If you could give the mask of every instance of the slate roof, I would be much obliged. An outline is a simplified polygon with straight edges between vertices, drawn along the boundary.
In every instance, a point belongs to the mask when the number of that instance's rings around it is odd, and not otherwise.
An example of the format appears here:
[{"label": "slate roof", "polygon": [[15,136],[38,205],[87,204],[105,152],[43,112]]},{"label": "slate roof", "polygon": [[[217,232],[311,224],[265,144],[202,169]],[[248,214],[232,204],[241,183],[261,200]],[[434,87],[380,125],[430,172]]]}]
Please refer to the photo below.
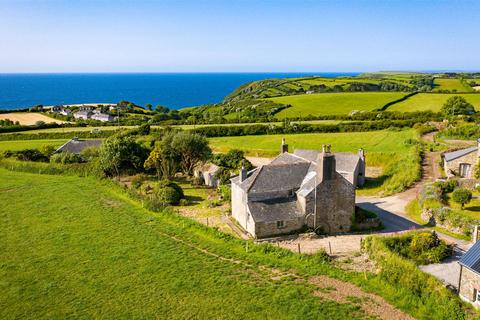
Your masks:
[{"label": "slate roof", "polygon": [[446,153],[444,155],[445,160],[448,162],[464,156],[473,152],[477,152],[478,148],[477,146],[473,147],[472,147],[455,151]]},{"label": "slate roof", "polygon": [[480,274],[480,241],[477,241],[462,257],[459,262],[462,265]]},{"label": "slate roof", "polygon": [[289,220],[295,219],[302,215],[301,211],[299,209],[295,198],[286,198],[282,199],[279,199],[263,201],[248,202],[248,207],[251,214],[255,222],[266,221]]},{"label": "slate roof", "polygon": [[[334,154],[336,162],[336,172],[354,172],[357,166],[360,161],[360,158],[358,154],[342,152],[338,152]],[[320,153],[320,151],[299,149],[295,149],[293,154],[297,156],[312,162],[316,163],[317,158]]]},{"label": "slate roof", "polygon": [[248,189],[249,193],[280,191],[286,191],[299,188],[310,166],[310,162],[305,161],[288,164],[271,164],[263,166],[258,170],[258,174],[254,178],[254,180]]},{"label": "slate roof", "polygon": [[69,152],[78,154],[84,149],[90,147],[98,147],[102,144],[102,140],[84,140],[72,139],[57,149],[55,152]]}]

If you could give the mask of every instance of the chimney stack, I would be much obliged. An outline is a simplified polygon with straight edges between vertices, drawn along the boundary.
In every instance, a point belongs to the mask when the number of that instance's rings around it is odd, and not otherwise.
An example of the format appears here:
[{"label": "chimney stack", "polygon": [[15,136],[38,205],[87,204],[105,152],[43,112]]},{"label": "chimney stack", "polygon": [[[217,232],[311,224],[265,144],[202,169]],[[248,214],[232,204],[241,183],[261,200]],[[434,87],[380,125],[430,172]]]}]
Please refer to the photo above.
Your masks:
[{"label": "chimney stack", "polygon": [[479,227],[480,226],[476,225],[475,224],[472,236],[472,242],[475,243],[478,241],[479,233]]},{"label": "chimney stack", "polygon": [[365,159],[365,155],[364,150],[363,148],[360,148],[358,152],[358,156],[363,160]]},{"label": "chimney stack", "polygon": [[247,176],[247,171],[243,165],[242,166],[242,167],[240,171],[239,178],[240,178],[240,182],[244,182],[242,181],[246,180]]},{"label": "chimney stack", "polygon": [[331,151],[331,145],[322,145],[322,153],[319,154],[317,158],[317,168],[316,172],[318,181],[333,180],[335,176],[336,166],[335,158]]},{"label": "chimney stack", "polygon": [[285,138],[282,138],[281,151],[281,153],[285,153],[288,152],[288,144],[286,144]]}]

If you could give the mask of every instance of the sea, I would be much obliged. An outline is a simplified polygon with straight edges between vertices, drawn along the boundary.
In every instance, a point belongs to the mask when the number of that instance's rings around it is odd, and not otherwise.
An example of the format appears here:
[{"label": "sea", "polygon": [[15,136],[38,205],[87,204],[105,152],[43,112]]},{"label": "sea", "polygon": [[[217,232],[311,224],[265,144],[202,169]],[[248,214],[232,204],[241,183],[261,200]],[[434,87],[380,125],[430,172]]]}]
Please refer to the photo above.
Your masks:
[{"label": "sea", "polygon": [[344,73],[308,72],[310,73],[93,73],[83,74],[79,73],[63,74],[0,74],[0,109],[11,109],[26,108],[39,104],[46,105],[57,105],[87,103],[116,103],[122,100],[130,101],[142,106],[148,104],[165,106],[173,109],[217,103],[239,86],[248,82],[271,78],[280,78],[310,76],[334,77],[341,76],[353,76],[359,74],[354,72]]}]

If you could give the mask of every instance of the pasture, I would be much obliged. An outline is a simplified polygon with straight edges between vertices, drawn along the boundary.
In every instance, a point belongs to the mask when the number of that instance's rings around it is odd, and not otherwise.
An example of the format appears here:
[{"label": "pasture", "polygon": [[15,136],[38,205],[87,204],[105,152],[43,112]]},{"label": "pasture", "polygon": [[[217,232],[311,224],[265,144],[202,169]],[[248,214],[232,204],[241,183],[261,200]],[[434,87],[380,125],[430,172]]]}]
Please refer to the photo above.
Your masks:
[{"label": "pasture", "polygon": [[463,84],[460,79],[456,78],[435,78],[434,81],[434,85],[435,87],[433,91],[446,90],[460,92],[469,92],[473,91],[471,87]]},{"label": "pasture", "polygon": [[405,140],[415,138],[416,135],[414,130],[391,131],[387,130],[382,131],[331,133],[292,134],[276,135],[241,136],[229,137],[218,137],[209,139],[210,144],[214,151],[221,152],[226,152],[232,148],[244,150],[248,156],[275,156],[280,152],[281,138],[285,138],[291,151],[295,149],[308,149],[321,150],[323,144],[331,144],[333,152],[357,152],[359,148],[364,148],[366,152],[400,152],[405,151],[410,147],[405,144]]},{"label": "pasture", "polygon": [[251,244],[251,253],[245,253],[243,242],[219,237],[213,231],[209,233],[188,220],[178,218],[169,214],[153,214],[132,201],[111,184],[93,179],[12,172],[0,168],[0,221],[2,228],[0,235],[0,272],[2,276],[0,283],[0,318],[5,319],[25,318],[38,319],[91,318],[112,319],[139,318],[148,319],[308,319],[364,319],[367,315],[358,307],[361,301],[340,303],[315,297],[313,285],[295,278],[277,278],[280,266],[295,265],[301,270],[323,270],[330,273],[344,274],[328,264],[314,263],[288,252],[278,255],[260,250]]},{"label": "pasture", "polygon": [[17,121],[22,125],[33,125],[38,121],[42,121],[46,123],[64,123],[64,121],[59,120],[52,118],[49,117],[39,113],[21,112],[15,112],[13,113],[8,113],[0,114],[0,120],[3,120],[8,119],[12,121],[17,122]]},{"label": "pasture", "polygon": [[364,93],[352,92],[347,93],[329,93],[307,94],[270,98],[272,101],[283,104],[289,104],[293,106],[283,110],[277,114],[277,118],[282,119],[286,117],[304,117],[310,115],[318,116],[323,115],[337,115],[348,114],[354,110],[372,111],[382,107],[386,104],[401,98],[407,93],[397,92],[368,92]]},{"label": "pasture", "polygon": [[420,93],[411,97],[410,97],[404,101],[395,104],[389,107],[386,111],[414,112],[412,111],[430,111],[439,112],[442,106],[448,99],[453,96],[461,96],[463,97],[474,106],[477,111],[480,111],[480,94],[453,94],[431,93]]},{"label": "pasture", "polygon": [[0,141],[0,152],[8,150],[15,151],[27,149],[39,149],[45,146],[50,145],[55,147],[59,147],[63,144],[69,140],[67,139],[44,139],[42,140],[24,140]]}]

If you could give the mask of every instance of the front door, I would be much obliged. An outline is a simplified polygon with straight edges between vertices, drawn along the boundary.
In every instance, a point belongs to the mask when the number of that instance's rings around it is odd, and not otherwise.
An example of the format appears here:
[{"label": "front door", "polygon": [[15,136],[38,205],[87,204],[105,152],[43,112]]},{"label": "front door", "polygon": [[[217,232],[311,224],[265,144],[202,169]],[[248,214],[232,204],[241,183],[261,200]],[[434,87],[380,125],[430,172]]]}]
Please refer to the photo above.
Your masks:
[{"label": "front door", "polygon": [[470,177],[470,175],[471,165],[469,164],[464,163],[460,164],[460,176],[463,177]]}]

